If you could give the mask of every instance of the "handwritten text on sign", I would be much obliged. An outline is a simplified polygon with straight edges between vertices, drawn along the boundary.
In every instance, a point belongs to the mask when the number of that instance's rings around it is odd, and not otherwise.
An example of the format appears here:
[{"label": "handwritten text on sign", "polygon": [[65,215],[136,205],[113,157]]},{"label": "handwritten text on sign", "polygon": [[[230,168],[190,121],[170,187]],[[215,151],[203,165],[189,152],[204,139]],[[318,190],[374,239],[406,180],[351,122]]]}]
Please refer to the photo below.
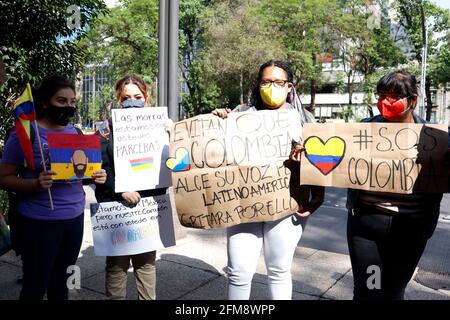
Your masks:
[{"label": "handwritten text on sign", "polygon": [[168,119],[166,106],[156,108],[138,108],[118,109],[112,110],[114,146],[115,178],[115,192],[135,191],[167,187],[171,185],[170,171],[162,164],[166,161],[169,151],[168,135],[165,129],[165,125]]},{"label": "handwritten text on sign", "polygon": [[292,146],[292,140],[298,140],[301,135],[300,119],[297,112],[293,110],[265,111],[239,113],[230,113],[225,120],[212,115],[202,115],[176,123],[171,127],[170,144],[171,156],[165,164],[173,171],[172,176],[178,215],[182,225],[198,228],[224,227],[247,222],[270,221],[277,220],[297,210],[297,202],[291,198],[289,190],[290,172],[282,163],[289,157]]},{"label": "handwritten text on sign", "polygon": [[376,123],[342,124],[329,124],[306,124],[303,130],[303,143],[306,151],[302,154],[301,167],[301,184],[328,186],[407,194],[417,191],[428,192],[447,192],[447,170],[445,166],[444,159],[447,149],[447,127],[443,125]]},{"label": "handwritten text on sign", "polygon": [[93,233],[95,255],[99,256],[114,256],[138,254],[155,250],[175,245],[174,231],[173,227],[172,212],[169,195],[162,195],[160,196],[142,198],[140,202],[134,207],[128,207],[118,202],[111,202],[91,204],[91,221]]}]

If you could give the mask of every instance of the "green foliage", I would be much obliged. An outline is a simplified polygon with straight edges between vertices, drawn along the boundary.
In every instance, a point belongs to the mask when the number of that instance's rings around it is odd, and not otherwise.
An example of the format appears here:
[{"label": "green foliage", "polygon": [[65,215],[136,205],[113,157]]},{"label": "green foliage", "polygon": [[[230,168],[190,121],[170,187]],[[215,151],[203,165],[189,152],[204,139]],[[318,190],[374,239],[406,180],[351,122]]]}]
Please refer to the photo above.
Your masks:
[{"label": "green foliage", "polygon": [[[180,45],[179,56],[182,86],[188,89],[182,96],[182,103],[186,116],[208,112],[217,107],[229,107],[248,102],[259,65],[270,59],[285,59],[291,64],[299,91],[313,95],[323,84],[322,60],[327,54],[340,59],[346,69],[336,76],[335,92],[340,93],[347,91],[351,94],[356,90],[355,79],[362,76],[366,104],[372,101],[375,84],[381,74],[406,62],[405,57],[390,35],[389,27],[383,18],[375,29],[367,24],[371,17],[366,0],[286,0],[282,1],[260,0],[180,0],[179,26],[180,30]],[[127,73],[139,73],[154,87],[158,66],[158,0],[121,0],[119,5],[106,11],[101,0],[41,0],[39,9],[33,5],[34,1],[20,0],[11,5],[0,0],[1,16],[5,22],[1,27],[6,39],[0,39],[0,52],[7,67],[8,83],[0,87],[0,109],[17,96],[18,88],[28,81],[36,82],[45,74],[57,72],[74,77],[83,62],[92,67],[106,67],[106,75],[109,81],[80,111],[82,118],[101,119],[114,101],[113,81]],[[434,84],[448,83],[449,47],[436,45],[443,39],[431,39],[431,35],[448,29],[448,12],[425,0],[424,6],[430,25],[430,54],[429,75]],[[394,9],[407,32],[407,38],[420,56],[421,40],[419,2],[410,0],[398,0],[385,10]],[[84,28],[70,31],[65,25],[68,14],[65,10],[73,1],[81,7]],[[10,121],[10,112],[0,112],[0,121]],[[156,104],[156,91],[151,96],[152,104]]]},{"label": "green foliage", "polygon": [[[286,54],[287,60],[291,63],[296,79],[297,83],[314,80],[318,84],[320,81],[322,69],[318,57],[325,52],[330,51],[332,47],[331,36],[335,27],[334,22],[338,11],[336,1],[320,0],[307,0],[299,2],[295,0],[281,1],[272,1],[266,0],[261,7],[260,14],[265,16],[271,26],[271,30],[280,32],[282,41],[282,49]],[[267,12],[272,13],[267,16]]]},{"label": "green foliage", "polygon": [[[83,58],[84,52],[76,43],[79,39],[83,38],[90,25],[97,15],[107,10],[102,0],[42,0],[38,1],[24,0],[16,0],[14,1],[0,1],[0,58],[3,62],[2,79],[0,83],[0,136],[2,141],[6,130],[13,125],[12,104],[28,82],[35,86],[46,75],[58,74],[74,80],[82,67],[84,62]],[[72,13],[67,7],[75,4],[80,10],[80,25],[73,28],[73,23],[69,23]],[[0,210],[4,212],[8,209],[7,195],[6,191],[0,191]]]},{"label": "green foliage", "polygon": [[81,42],[80,46],[86,48],[88,55],[85,60],[89,63],[96,65],[102,65],[106,64],[109,68],[107,73],[110,79],[117,79],[129,73],[136,73],[150,79],[151,84],[156,77],[158,66],[157,54],[158,52],[158,0],[122,0],[121,5],[111,8],[108,13],[101,16],[89,32],[86,39]]},{"label": "green foliage", "polygon": [[[74,79],[82,67],[84,62],[83,58],[84,52],[75,42],[84,37],[92,22],[100,13],[106,12],[106,7],[102,0],[42,0],[38,1],[24,0],[16,0],[14,1],[0,1],[0,35],[0,58],[4,61],[6,76],[6,81],[0,85],[0,136],[4,137],[4,130],[13,125],[12,108],[12,103],[18,96],[28,82],[35,86],[45,75],[58,74]],[[69,22],[72,12],[67,10],[70,5],[76,5],[80,10],[80,26],[73,28]]]},{"label": "green foliage", "polygon": [[[413,0],[399,0],[393,2],[392,7],[395,11],[400,24],[406,30],[408,42],[414,47],[416,60],[420,62],[422,57],[421,51],[422,47],[422,22],[420,10],[422,3],[428,30],[428,53],[432,56],[434,55],[442,42],[447,36],[448,31],[450,27],[450,17],[449,10],[442,8],[428,0],[419,1]],[[441,37],[436,37],[439,33],[443,33]]]},{"label": "green foliage", "polygon": [[216,83],[221,92],[226,93],[229,101],[222,101],[221,105],[226,104],[229,108],[239,104],[247,103],[249,98],[259,65],[270,59],[283,59],[285,55],[279,34],[267,22],[267,16],[261,15],[260,1],[250,0],[245,1],[239,0],[230,5],[228,1],[216,1],[206,14],[204,41],[205,49],[204,63],[207,67],[208,77]]},{"label": "green foliage", "polygon": [[336,74],[335,87],[335,92],[341,94],[345,92],[345,81],[346,76],[344,72],[339,72]]},{"label": "green foliage", "polygon": [[433,82],[436,86],[443,85],[450,82],[450,49],[448,44],[442,46],[437,53],[436,58],[431,61],[430,66],[430,75]]},{"label": "green foliage", "polygon": [[199,0],[180,0],[180,20],[179,24],[180,32],[180,48],[179,52],[182,80],[186,85],[188,89],[188,93],[182,94],[183,105],[185,116],[192,116],[198,114],[209,112],[222,104],[221,92],[218,86],[211,78],[211,67],[205,61],[206,52],[205,37],[205,26],[206,16],[210,13],[207,9],[211,1]]},{"label": "green foliage", "polygon": [[[427,57],[428,65],[425,84],[426,104],[426,120],[430,120],[432,111],[431,86],[433,85],[438,86],[448,81],[448,74],[444,73],[449,70],[448,47],[448,38],[450,26],[450,10],[442,8],[428,0],[419,1],[407,0],[400,0],[393,3],[395,9],[400,23],[406,31],[408,42],[413,46],[415,59],[420,64],[422,61],[422,25],[427,25],[427,51],[428,55]],[[448,48],[446,50],[443,46]]]}]

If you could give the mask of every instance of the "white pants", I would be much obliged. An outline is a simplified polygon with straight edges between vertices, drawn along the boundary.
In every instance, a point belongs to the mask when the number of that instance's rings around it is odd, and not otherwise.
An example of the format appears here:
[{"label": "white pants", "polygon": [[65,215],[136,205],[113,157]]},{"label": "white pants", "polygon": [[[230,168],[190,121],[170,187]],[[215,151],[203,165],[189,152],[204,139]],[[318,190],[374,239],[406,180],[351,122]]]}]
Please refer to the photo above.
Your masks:
[{"label": "white pants", "polygon": [[294,253],[308,219],[300,218],[294,214],[283,219],[272,222],[267,222],[247,223],[229,227],[227,231],[228,266],[227,270],[228,276],[228,299],[233,300],[248,300],[250,296],[251,284],[262,248],[264,249],[264,255],[268,278],[268,283],[270,298],[277,300],[290,300],[292,297],[292,286],[291,267]]}]

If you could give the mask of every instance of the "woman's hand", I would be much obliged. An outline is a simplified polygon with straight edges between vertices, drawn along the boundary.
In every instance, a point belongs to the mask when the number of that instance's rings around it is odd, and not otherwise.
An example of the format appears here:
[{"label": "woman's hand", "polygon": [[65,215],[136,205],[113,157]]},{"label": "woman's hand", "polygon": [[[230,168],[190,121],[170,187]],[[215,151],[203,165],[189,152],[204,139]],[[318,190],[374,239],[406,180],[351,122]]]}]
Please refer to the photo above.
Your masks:
[{"label": "woman's hand", "polygon": [[298,216],[298,217],[305,218],[311,215],[311,212],[310,211],[305,209],[306,208],[301,208],[303,209],[300,209],[294,214]]},{"label": "woman's hand", "polygon": [[307,217],[316,211],[322,204],[324,200],[325,190],[325,188],[321,186],[310,186],[310,188],[311,200],[304,206],[299,208],[299,209],[295,214],[298,216],[302,218],[306,218]]},{"label": "woman's hand", "polygon": [[230,113],[232,110],[229,108],[217,108],[212,111],[212,114],[218,116],[222,118],[227,118],[229,112]]},{"label": "woman's hand", "polygon": [[141,199],[140,194],[137,192],[125,192],[121,194],[122,198],[129,204],[132,205],[136,205]]},{"label": "woman's hand", "polygon": [[301,156],[300,158],[301,152],[303,152],[305,150],[302,144],[300,142],[295,145],[295,146],[291,151],[290,159],[297,162],[300,162]]},{"label": "woman's hand", "polygon": [[96,184],[103,184],[106,182],[107,176],[106,171],[103,169],[97,171],[92,174],[92,178]]},{"label": "woman's hand", "polygon": [[54,171],[44,171],[40,173],[37,180],[38,186],[41,189],[50,189],[53,183],[52,176],[58,174]]}]

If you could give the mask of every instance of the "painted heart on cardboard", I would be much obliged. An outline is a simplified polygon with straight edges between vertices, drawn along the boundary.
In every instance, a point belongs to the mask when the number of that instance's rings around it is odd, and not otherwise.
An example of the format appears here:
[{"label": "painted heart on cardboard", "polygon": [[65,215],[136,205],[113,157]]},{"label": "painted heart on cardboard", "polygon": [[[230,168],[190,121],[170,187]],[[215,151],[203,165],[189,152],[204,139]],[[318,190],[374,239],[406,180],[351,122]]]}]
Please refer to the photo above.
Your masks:
[{"label": "painted heart on cardboard", "polygon": [[188,171],[190,168],[190,159],[188,151],[184,148],[180,148],[175,151],[175,156],[176,157],[167,159],[166,164],[166,165],[171,171],[175,172]]},{"label": "painted heart on cardboard", "polygon": [[333,171],[340,163],[344,157],[345,151],[345,142],[342,138],[338,137],[331,137],[324,143],[322,139],[316,136],[311,136],[305,140],[304,145],[305,151],[305,155],[309,162],[319,170],[322,174],[326,175]]}]

